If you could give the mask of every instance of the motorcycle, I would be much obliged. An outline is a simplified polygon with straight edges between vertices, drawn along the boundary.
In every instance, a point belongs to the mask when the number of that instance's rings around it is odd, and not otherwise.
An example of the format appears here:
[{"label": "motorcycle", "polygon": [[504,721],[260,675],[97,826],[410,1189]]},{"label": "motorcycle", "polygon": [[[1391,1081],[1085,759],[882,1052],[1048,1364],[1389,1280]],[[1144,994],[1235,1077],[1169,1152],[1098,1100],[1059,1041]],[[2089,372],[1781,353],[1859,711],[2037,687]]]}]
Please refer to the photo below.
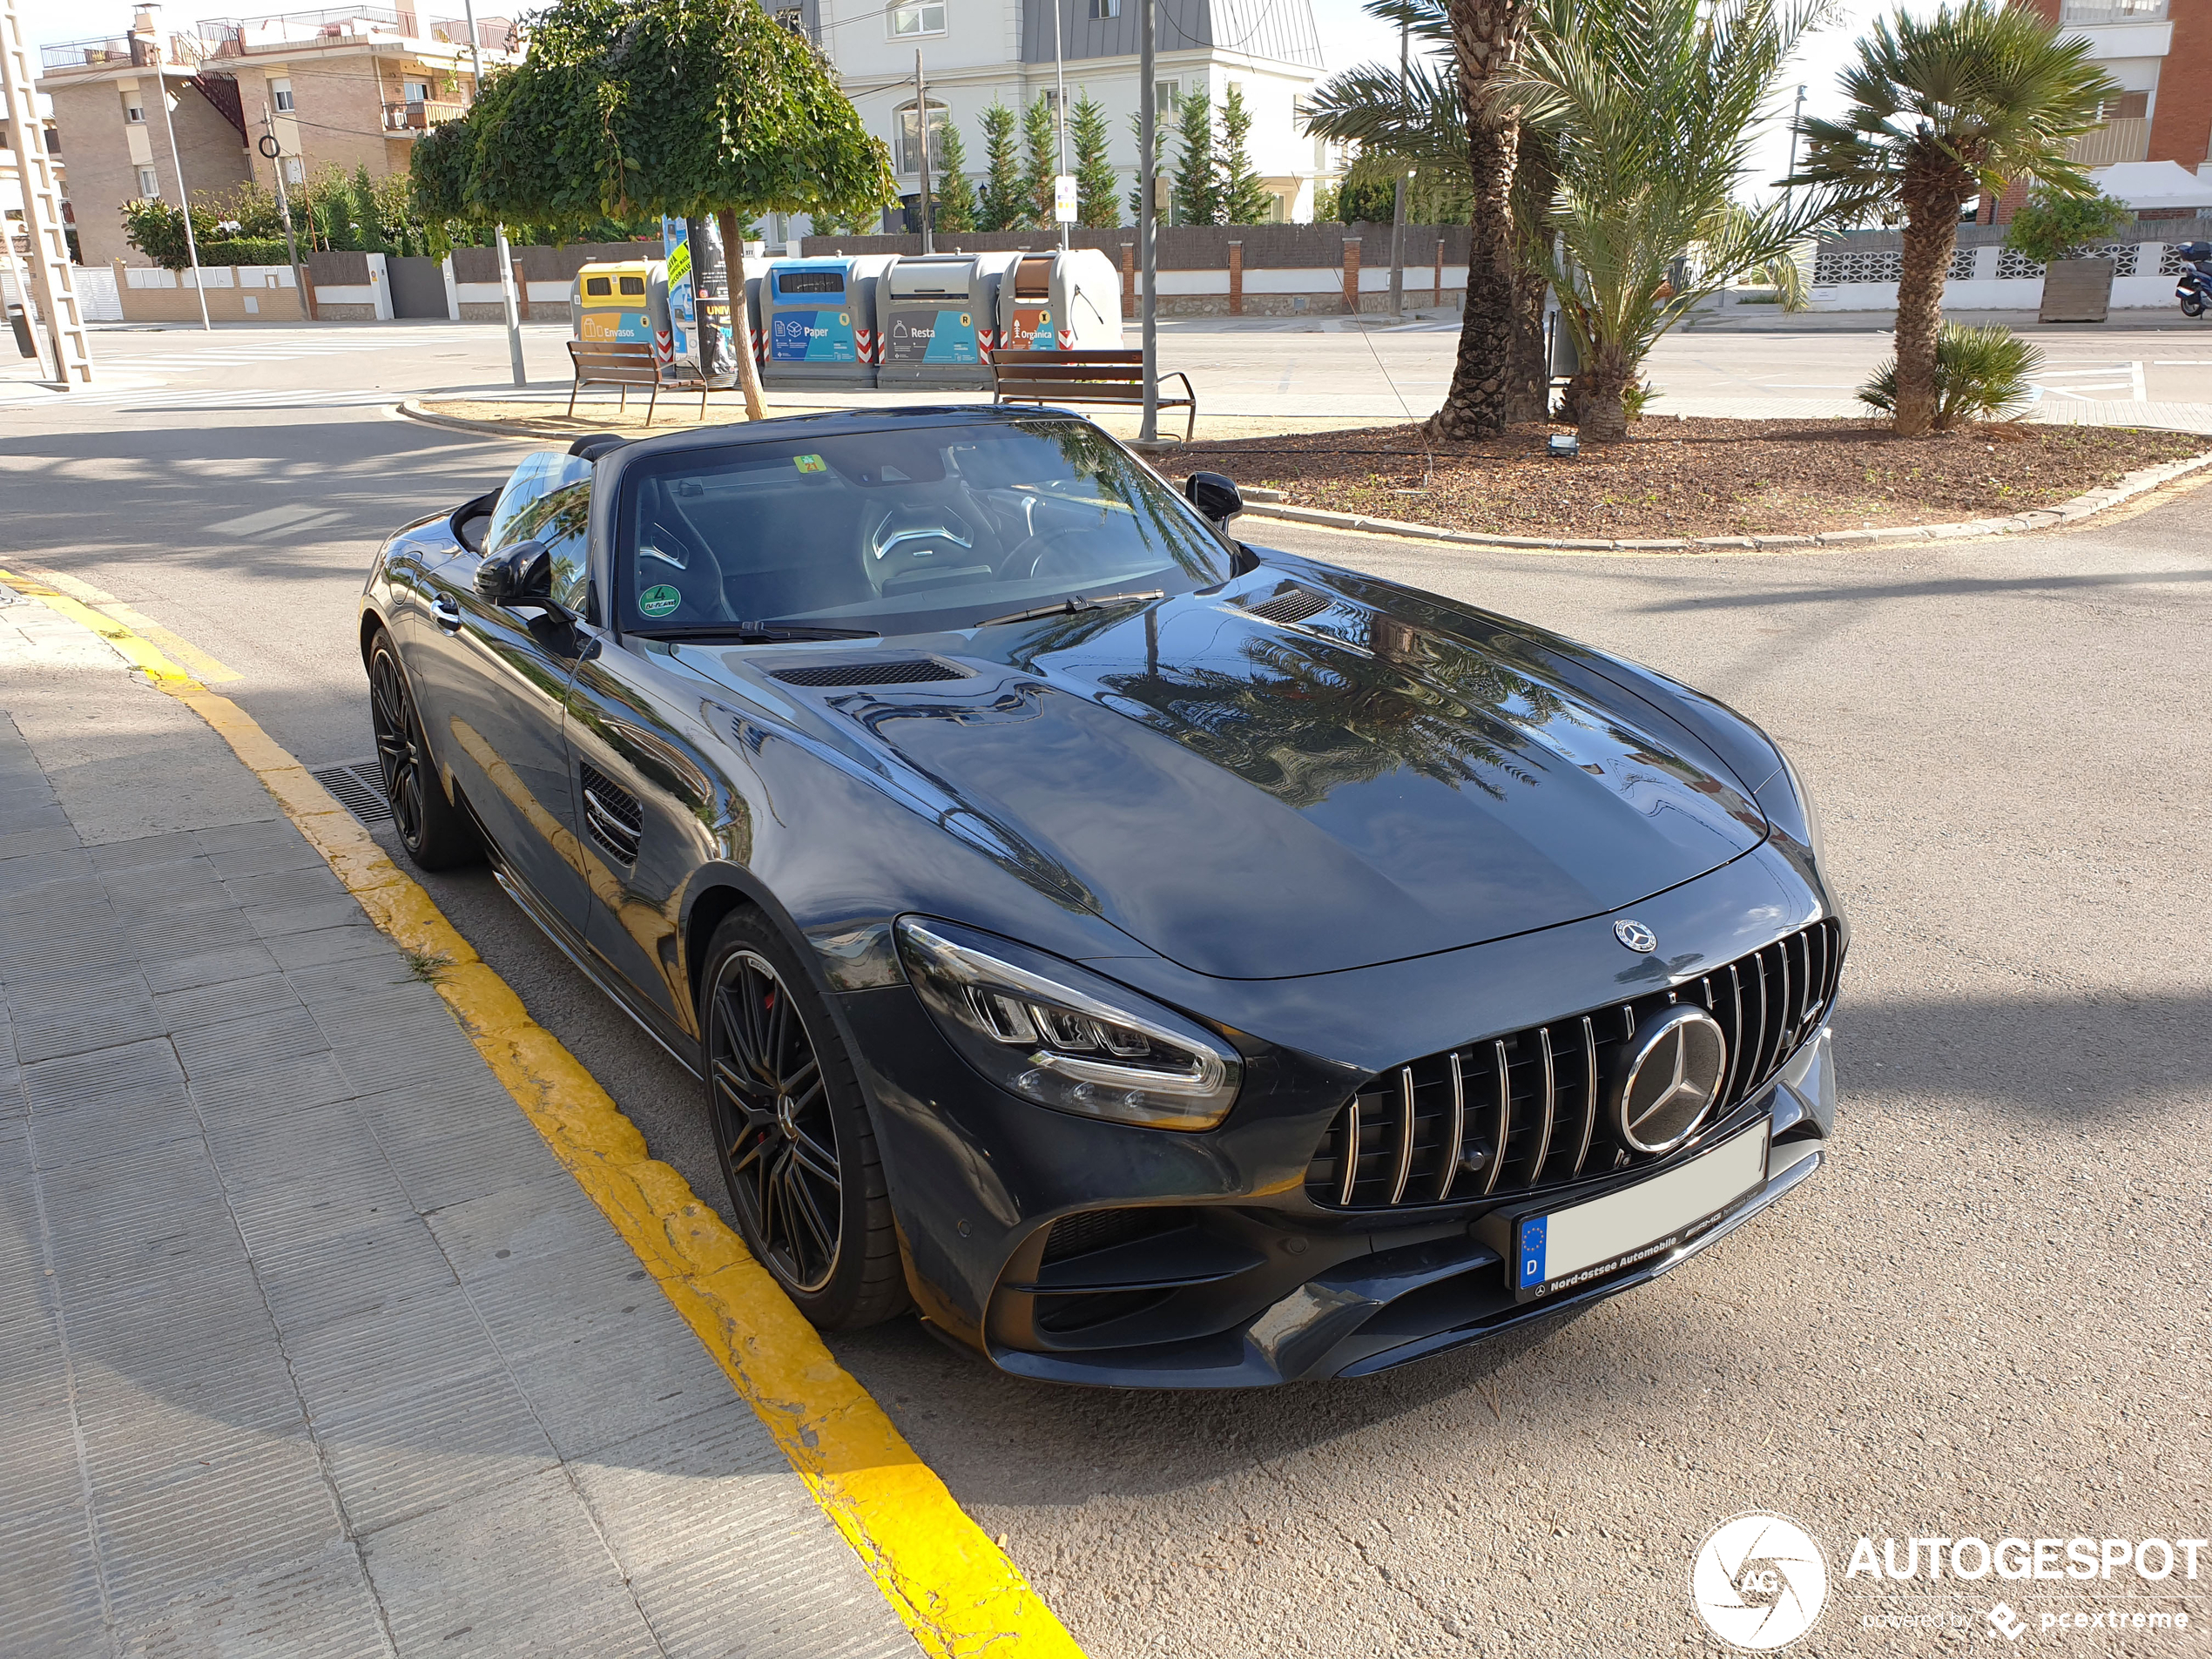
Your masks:
[{"label": "motorcycle", "polygon": [[2193,318],[2202,316],[2212,301],[2212,241],[2201,241],[2181,245],[2177,251],[2182,264],[2175,294],[2184,315]]}]

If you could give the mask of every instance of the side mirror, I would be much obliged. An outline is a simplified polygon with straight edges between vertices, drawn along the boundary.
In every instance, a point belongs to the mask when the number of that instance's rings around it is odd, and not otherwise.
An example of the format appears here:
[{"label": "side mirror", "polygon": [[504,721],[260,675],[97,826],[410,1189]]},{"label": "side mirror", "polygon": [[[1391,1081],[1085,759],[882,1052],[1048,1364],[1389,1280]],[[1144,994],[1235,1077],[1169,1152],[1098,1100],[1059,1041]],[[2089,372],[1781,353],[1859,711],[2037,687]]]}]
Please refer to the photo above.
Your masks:
[{"label": "side mirror", "polygon": [[489,603],[502,606],[550,602],[551,576],[550,550],[543,542],[531,539],[482,561],[475,574],[475,590]]},{"label": "side mirror", "polygon": [[1218,526],[1244,511],[1240,490],[1234,481],[1219,473],[1203,471],[1191,474],[1185,482],[1185,496],[1201,515]]}]

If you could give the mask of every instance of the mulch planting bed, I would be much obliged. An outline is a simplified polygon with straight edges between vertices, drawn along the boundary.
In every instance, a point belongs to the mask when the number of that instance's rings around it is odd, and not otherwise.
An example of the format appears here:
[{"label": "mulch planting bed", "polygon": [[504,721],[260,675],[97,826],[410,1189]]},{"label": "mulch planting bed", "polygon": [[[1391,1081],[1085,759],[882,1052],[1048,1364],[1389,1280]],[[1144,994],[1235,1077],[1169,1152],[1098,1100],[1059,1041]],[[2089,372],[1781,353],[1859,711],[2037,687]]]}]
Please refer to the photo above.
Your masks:
[{"label": "mulch planting bed", "polygon": [[1244,484],[1281,489],[1288,504],[1512,536],[1621,540],[1804,533],[1954,522],[2047,508],[2144,467],[2204,452],[2212,439],[2181,433],[2052,425],[1983,425],[1928,439],[1898,440],[1883,424],[1842,420],[1737,420],[1649,416],[1633,424],[1623,443],[1583,446],[1578,460],[1549,458],[1546,439],[1567,428],[1525,425],[1479,442],[1426,446],[1415,425],[1197,443],[1177,452],[1174,470],[1217,469]]}]

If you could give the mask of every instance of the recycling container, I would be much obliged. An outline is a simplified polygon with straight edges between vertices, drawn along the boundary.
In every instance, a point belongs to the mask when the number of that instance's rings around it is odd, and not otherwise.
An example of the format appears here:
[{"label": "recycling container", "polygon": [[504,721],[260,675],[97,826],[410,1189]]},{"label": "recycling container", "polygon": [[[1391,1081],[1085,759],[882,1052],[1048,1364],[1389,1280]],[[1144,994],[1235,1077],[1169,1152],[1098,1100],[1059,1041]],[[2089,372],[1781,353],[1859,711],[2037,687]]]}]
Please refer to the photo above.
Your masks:
[{"label": "recycling container", "polygon": [[[651,298],[658,261],[639,260],[584,264],[571,282],[570,299],[573,337],[581,342],[654,344],[655,330]],[[665,305],[664,266],[660,285]]]},{"label": "recycling container", "polygon": [[879,385],[988,389],[993,383],[988,361],[995,340],[1001,280],[1022,256],[1017,252],[902,257],[878,284]]},{"label": "recycling container", "polygon": [[1122,344],[1120,273],[1111,260],[1097,249],[1071,249],[1021,255],[999,290],[997,347],[1015,350],[1118,349]]},{"label": "recycling container", "polygon": [[898,262],[895,255],[871,254],[775,260],[766,266],[759,291],[760,324],[765,337],[762,379],[770,388],[875,387],[880,342],[875,326],[879,281]]}]

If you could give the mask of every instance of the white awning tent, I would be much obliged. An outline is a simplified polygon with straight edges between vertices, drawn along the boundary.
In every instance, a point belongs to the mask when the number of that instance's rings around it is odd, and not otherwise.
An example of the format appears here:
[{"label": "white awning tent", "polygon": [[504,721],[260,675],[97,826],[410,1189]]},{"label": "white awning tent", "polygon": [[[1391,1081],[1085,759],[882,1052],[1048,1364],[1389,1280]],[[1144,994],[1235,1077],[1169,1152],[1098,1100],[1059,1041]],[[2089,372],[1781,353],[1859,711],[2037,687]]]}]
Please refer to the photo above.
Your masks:
[{"label": "white awning tent", "polygon": [[2137,212],[2159,209],[2212,209],[2212,179],[2199,178],[2175,160],[2121,163],[2091,172],[2089,177],[2105,193],[2121,200]]}]

